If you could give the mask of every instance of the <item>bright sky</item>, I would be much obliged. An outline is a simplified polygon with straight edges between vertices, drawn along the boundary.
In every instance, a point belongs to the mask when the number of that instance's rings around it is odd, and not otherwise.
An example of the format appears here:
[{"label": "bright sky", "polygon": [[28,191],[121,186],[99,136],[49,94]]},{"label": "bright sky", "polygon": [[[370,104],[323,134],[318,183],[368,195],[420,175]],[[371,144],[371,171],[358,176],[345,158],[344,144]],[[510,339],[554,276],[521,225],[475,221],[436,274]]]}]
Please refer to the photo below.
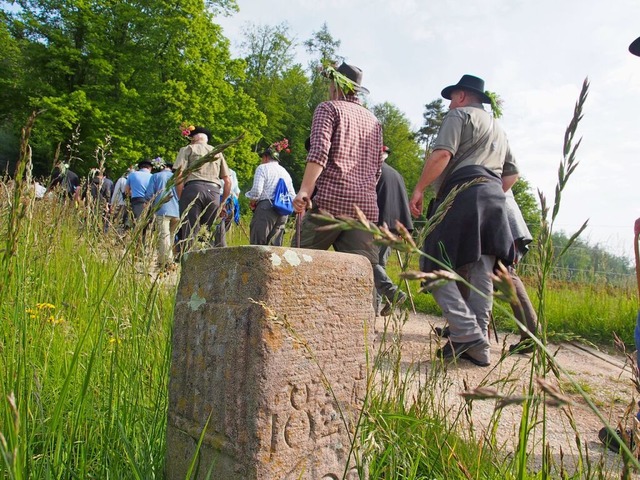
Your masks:
[{"label": "bright sky", "polygon": [[[636,0],[346,0],[237,0],[241,11],[229,18],[217,18],[236,53],[242,40],[241,29],[248,23],[272,25],[287,21],[291,32],[299,42],[306,40],[326,22],[332,36],[342,41],[339,54],[364,71],[363,84],[371,91],[369,103],[391,102],[406,114],[415,128],[420,127],[425,104],[439,97],[443,87],[456,83],[465,72],[484,78],[486,89],[497,92],[504,101],[502,123],[518,161],[522,175],[552,203],[565,130],[570,120],[583,80],[588,76],[591,87],[577,135],[584,137],[578,152],[579,164],[564,193],[557,228],[571,234],[588,218],[590,225],[581,238],[593,245],[598,244],[613,253],[633,258],[633,223],[640,215],[640,134],[636,117],[640,109],[640,58],[628,53],[628,45],[640,35],[640,3]],[[298,61],[306,65],[304,47],[300,45]]]}]

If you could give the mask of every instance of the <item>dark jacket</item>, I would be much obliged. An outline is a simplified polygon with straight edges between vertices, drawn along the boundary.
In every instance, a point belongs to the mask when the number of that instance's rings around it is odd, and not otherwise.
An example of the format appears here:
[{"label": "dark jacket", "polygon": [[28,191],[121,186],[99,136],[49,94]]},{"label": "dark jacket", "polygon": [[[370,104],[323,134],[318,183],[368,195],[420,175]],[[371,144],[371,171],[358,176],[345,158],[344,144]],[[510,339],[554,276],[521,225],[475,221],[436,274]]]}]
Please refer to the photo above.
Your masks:
[{"label": "dark jacket", "polygon": [[[463,184],[477,178],[485,178],[484,182],[473,185],[458,193],[450,209],[442,220],[425,240],[423,251],[433,257],[456,269],[464,265],[478,261],[481,255],[493,255],[505,265],[512,265],[514,257],[513,239],[509,225],[501,179],[494,173],[482,166],[473,165],[459,168],[448,178],[442,189],[442,199],[444,199],[454,186]],[[442,269],[442,267],[424,256],[421,260],[421,269],[426,272]],[[443,201],[437,200],[437,204]]]},{"label": "dark jacket", "polygon": [[400,221],[409,231],[413,230],[412,220],[404,181],[401,175],[395,169],[383,162],[381,171],[381,175],[376,187],[377,195],[377,202],[379,210],[379,216],[378,225],[386,224],[392,232],[396,232],[396,220]]}]

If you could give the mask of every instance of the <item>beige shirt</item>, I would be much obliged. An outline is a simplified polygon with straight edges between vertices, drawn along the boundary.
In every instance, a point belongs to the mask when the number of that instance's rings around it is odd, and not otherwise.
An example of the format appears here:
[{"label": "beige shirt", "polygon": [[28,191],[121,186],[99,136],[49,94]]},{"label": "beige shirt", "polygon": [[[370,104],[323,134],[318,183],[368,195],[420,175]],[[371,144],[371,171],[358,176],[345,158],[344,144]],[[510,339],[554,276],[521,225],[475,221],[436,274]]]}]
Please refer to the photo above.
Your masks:
[{"label": "beige shirt", "polygon": [[[432,185],[435,192],[439,190],[444,178],[460,168],[471,165],[482,165],[501,177],[518,173],[517,165],[510,149],[506,135],[498,123],[489,112],[486,112],[480,104],[475,104],[450,110],[444,118],[433,149],[446,150],[453,155],[448,166],[443,173]],[[456,163],[456,159],[465,156],[462,161]],[[488,131],[488,135],[483,139],[483,135]],[[453,170],[449,167],[454,164]]]},{"label": "beige shirt", "polygon": [[[187,176],[185,183],[196,180],[214,183],[222,189],[223,185],[221,178],[230,175],[230,171],[222,152],[216,155],[214,160],[207,163]],[[204,143],[195,143],[180,149],[174,164],[174,170],[183,170],[187,168],[195,161],[213,150],[213,147]]]}]

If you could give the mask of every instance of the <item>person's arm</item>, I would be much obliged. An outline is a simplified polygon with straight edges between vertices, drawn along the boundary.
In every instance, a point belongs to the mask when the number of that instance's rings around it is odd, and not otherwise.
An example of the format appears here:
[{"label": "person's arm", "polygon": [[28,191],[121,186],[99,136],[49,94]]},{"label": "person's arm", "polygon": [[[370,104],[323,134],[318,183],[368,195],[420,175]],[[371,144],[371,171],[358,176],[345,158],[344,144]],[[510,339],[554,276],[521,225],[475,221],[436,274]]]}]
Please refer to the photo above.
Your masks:
[{"label": "person's arm", "polygon": [[318,178],[324,169],[322,165],[314,162],[307,162],[304,173],[302,182],[299,190],[293,201],[293,205],[296,213],[303,213],[310,203],[310,198]]},{"label": "person's arm", "polygon": [[426,188],[443,173],[451,158],[452,154],[448,150],[439,149],[434,151],[426,160],[420,177],[415,187],[409,203],[411,212],[414,217],[418,217],[422,213],[423,207],[423,196]]},{"label": "person's arm", "polygon": [[153,174],[146,189],[145,193],[145,197],[144,197],[146,202],[149,202],[154,199],[156,192],[157,194],[158,186],[156,181],[157,177]]},{"label": "person's arm", "polygon": [[223,183],[224,181],[223,190],[221,204],[222,205],[224,205],[226,201],[230,194],[232,181],[230,176],[224,176],[226,177],[222,177]]},{"label": "person's arm", "polygon": [[245,193],[245,196],[251,200],[258,200],[263,192],[264,186],[266,179],[264,171],[261,164],[256,170],[254,176],[252,187],[250,190]]},{"label": "person's arm", "polygon": [[508,175],[502,177],[502,187],[504,192],[507,192],[517,181],[519,177],[519,174],[514,174]]},{"label": "person's arm", "polygon": [[181,196],[184,188],[184,182],[182,177],[183,171],[181,168],[174,173],[175,179],[175,190],[177,198],[179,200]]}]

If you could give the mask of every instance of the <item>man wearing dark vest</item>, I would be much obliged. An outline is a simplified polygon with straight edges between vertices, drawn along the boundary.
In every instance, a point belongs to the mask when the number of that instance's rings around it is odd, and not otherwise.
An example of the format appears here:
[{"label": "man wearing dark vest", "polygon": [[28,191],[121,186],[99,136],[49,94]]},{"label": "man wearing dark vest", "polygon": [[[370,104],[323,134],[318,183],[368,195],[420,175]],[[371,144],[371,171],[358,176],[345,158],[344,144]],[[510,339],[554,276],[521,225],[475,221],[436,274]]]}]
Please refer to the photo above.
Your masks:
[{"label": "man wearing dark vest", "polygon": [[[513,259],[513,241],[507,217],[504,191],[508,190],[518,178],[518,171],[505,134],[490,113],[484,110],[482,104],[492,102],[484,90],[484,80],[465,74],[457,84],[446,87],[442,92],[443,97],[451,101],[450,109],[443,121],[431,155],[427,158],[420,178],[414,190],[410,203],[412,214],[417,217],[422,213],[424,189],[431,184],[436,192],[436,207],[452,189],[471,181],[479,181],[458,193],[449,211],[425,241],[423,251],[451,268],[468,281],[476,289],[470,289],[451,281],[432,292],[449,323],[450,335],[448,343],[436,353],[442,359],[464,358],[479,366],[490,366],[490,355],[488,332],[493,290],[491,274],[497,260],[509,266]],[[441,265],[424,256],[421,262],[421,269],[426,272],[443,269]]]}]

